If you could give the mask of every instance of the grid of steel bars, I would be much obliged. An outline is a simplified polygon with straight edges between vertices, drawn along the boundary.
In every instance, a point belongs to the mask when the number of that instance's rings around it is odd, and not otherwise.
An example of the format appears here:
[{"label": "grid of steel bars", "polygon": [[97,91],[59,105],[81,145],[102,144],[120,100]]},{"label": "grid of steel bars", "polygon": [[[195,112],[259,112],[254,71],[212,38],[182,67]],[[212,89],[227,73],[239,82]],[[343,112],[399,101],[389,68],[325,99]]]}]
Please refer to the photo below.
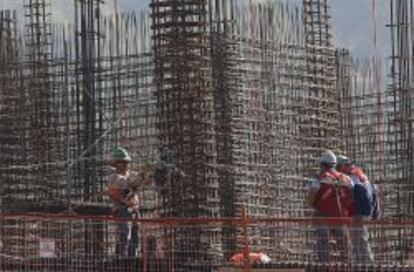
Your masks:
[{"label": "grid of steel bars", "polygon": [[[134,164],[168,162],[178,168],[180,174],[173,174],[157,188],[143,193],[143,201],[151,215],[176,216],[237,217],[246,213],[252,216],[286,216],[293,217],[310,215],[310,209],[304,205],[307,178],[316,172],[318,155],[326,148],[345,153],[356,160],[380,186],[385,215],[403,218],[412,216],[412,159],[411,77],[412,63],[411,2],[391,0],[391,28],[393,48],[391,78],[392,84],[386,93],[375,84],[375,68],[366,63],[355,63],[346,51],[336,51],[332,43],[329,0],[304,0],[302,12],[295,6],[274,1],[267,2],[220,0],[194,0],[182,2],[170,0],[153,0],[142,13],[115,13],[110,16],[103,16],[100,9],[107,4],[99,0],[74,1],[74,23],[67,25],[50,24],[50,6],[54,2],[43,0],[24,0],[25,21],[24,36],[19,34],[16,14],[7,10],[0,13],[0,144],[1,209],[25,211],[31,209],[69,211],[87,203],[107,203],[103,191],[110,168],[107,162],[111,149],[119,144],[132,152]],[[230,228],[205,234],[195,233],[200,246],[215,250],[220,246],[219,233],[230,236],[239,235],[239,230]],[[217,246],[201,245],[207,241]],[[226,244],[230,248],[236,248],[237,244]]]}]

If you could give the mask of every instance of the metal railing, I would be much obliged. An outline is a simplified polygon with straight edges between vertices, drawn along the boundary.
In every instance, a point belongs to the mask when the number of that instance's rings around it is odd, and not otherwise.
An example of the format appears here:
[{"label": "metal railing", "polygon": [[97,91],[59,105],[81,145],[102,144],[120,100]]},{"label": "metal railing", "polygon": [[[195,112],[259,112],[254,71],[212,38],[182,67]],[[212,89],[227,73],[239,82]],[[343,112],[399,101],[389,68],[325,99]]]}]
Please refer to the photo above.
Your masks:
[{"label": "metal railing", "polygon": [[254,271],[259,268],[267,268],[263,271],[275,271],[279,268],[296,268],[292,271],[335,271],[383,271],[414,271],[414,245],[413,240],[414,222],[375,221],[364,224],[369,236],[369,245],[375,260],[362,260],[354,238],[361,230],[362,225],[356,224],[353,220],[341,219],[324,219],[304,218],[299,219],[271,218],[263,219],[241,218],[232,219],[192,218],[162,218],[127,220],[110,217],[102,217],[32,214],[0,214],[0,271]]}]

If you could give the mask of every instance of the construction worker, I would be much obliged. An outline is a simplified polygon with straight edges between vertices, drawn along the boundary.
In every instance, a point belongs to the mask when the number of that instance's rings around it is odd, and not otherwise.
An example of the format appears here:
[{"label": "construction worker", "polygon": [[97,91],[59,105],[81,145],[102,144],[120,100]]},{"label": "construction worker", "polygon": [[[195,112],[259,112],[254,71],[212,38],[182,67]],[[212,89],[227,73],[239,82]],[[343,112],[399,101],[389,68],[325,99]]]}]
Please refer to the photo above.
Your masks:
[{"label": "construction worker", "polygon": [[337,170],[349,176],[352,180],[354,184],[353,194],[355,199],[356,211],[354,218],[354,224],[351,233],[355,263],[369,263],[374,261],[374,259],[369,242],[369,234],[367,228],[363,223],[378,215],[378,205],[374,186],[371,183],[361,168],[355,166],[348,157],[342,155],[338,157],[338,161]]},{"label": "construction worker", "polygon": [[[343,174],[336,171],[335,168],[337,161],[335,154],[329,150],[323,153],[320,158],[320,173],[315,177],[310,180],[309,191],[307,201],[309,205],[315,209],[316,217],[328,218],[332,218],[331,224],[334,218],[352,216],[354,212],[354,206],[352,194],[352,182],[350,178]],[[329,242],[331,238],[336,241],[338,252],[339,250],[341,260],[348,261],[349,243],[348,234],[344,225],[334,224],[328,225],[320,224],[317,228],[317,248],[319,261],[323,263],[331,261],[330,258],[332,254],[330,254]]]},{"label": "construction worker", "polygon": [[[113,213],[115,217],[125,219],[129,218],[134,219],[138,217],[139,207],[139,199],[137,191],[144,186],[148,185],[149,181],[144,178],[142,174],[130,170],[130,164],[132,160],[128,152],[124,148],[118,147],[112,151],[112,163],[116,172],[109,176],[106,193],[114,205]],[[118,239],[116,245],[116,252],[117,256],[125,257],[126,256],[136,256],[136,253],[138,245],[138,227],[136,223],[132,222],[122,221],[117,224],[117,231]],[[128,241],[128,236],[131,239]]]}]

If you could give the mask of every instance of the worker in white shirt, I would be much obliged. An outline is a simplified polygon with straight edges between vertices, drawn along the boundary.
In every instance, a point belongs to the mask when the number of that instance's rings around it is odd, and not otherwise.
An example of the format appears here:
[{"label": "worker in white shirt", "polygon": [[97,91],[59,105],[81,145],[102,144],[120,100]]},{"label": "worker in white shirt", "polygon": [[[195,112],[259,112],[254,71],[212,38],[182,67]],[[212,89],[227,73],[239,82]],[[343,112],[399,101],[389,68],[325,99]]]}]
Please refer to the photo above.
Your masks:
[{"label": "worker in white shirt", "polygon": [[[113,213],[115,217],[122,219],[136,219],[139,214],[139,201],[138,190],[145,186],[149,185],[152,182],[146,178],[145,173],[134,172],[130,170],[130,164],[132,160],[128,152],[124,148],[118,147],[112,152],[112,162],[116,172],[108,177],[108,185],[106,189],[106,193],[112,201],[114,206]],[[138,247],[138,225],[134,222],[122,221],[117,223],[117,233],[118,237],[116,247],[116,254],[121,257],[130,256],[136,256],[136,252]]]}]

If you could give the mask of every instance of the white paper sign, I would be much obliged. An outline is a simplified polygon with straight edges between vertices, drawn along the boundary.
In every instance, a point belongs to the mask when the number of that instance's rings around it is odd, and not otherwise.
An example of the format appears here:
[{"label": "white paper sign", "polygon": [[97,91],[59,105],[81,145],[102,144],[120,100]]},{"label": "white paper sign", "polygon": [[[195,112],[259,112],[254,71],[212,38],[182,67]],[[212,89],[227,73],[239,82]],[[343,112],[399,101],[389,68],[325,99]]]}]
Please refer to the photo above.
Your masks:
[{"label": "white paper sign", "polygon": [[41,238],[40,240],[39,249],[39,253],[40,257],[44,258],[48,258],[55,257],[55,242],[53,239],[45,238]]}]

